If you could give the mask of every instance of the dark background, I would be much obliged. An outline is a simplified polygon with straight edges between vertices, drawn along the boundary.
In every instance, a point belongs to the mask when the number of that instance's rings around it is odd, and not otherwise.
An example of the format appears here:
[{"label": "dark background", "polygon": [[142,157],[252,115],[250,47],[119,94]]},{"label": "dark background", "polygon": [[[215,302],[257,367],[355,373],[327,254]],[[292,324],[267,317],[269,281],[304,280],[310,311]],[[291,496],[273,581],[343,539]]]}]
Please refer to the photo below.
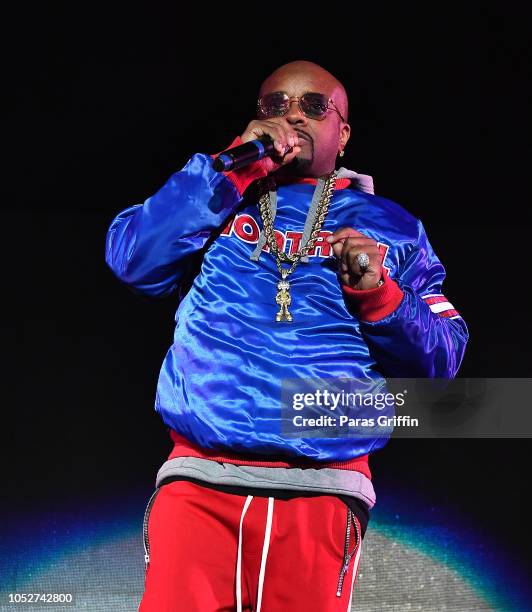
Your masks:
[{"label": "dark background", "polygon": [[[3,322],[6,386],[14,396],[4,407],[4,493],[12,511],[28,512],[137,490],[151,493],[157,471],[171,449],[167,431],[153,409],[158,371],[172,339],[177,296],[155,301],[134,296],[113,277],[103,259],[107,226],[119,211],[152,195],[195,151],[216,152],[227,146],[253,117],[257,89],[265,76],[284,62],[302,58],[320,63],[344,82],[349,93],[352,134],[342,165],[374,176],[377,193],[398,202],[422,219],[433,246],[448,271],[444,292],[464,316],[472,335],[460,375],[474,377],[530,377],[530,308],[525,299],[529,265],[529,179],[525,125],[529,104],[530,33],[525,15],[407,12],[372,14],[329,4],[311,10],[297,4],[263,8],[262,16],[238,12],[214,15],[206,5],[186,14],[178,6],[97,14],[87,7],[45,13],[23,8],[8,24],[9,41],[4,55],[8,105],[5,129],[9,166],[3,181],[4,304],[16,308]],[[376,489],[385,499],[388,485],[422,495],[429,508],[446,507],[490,542],[499,539],[518,558],[528,557],[530,439],[492,440],[393,440],[370,461]]]}]

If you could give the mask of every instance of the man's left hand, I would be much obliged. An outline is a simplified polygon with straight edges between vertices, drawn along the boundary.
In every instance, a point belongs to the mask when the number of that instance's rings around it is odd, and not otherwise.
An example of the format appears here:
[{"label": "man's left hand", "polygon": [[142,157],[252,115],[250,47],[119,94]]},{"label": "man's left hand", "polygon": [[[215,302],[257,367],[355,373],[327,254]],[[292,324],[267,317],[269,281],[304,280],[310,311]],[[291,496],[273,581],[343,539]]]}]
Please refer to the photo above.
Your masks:
[{"label": "man's left hand", "polygon": [[[376,288],[383,275],[382,264],[383,258],[380,252],[376,241],[367,237],[353,228],[346,227],[339,229],[326,239],[332,246],[334,254],[338,261],[338,273],[342,283],[354,289],[363,290]],[[362,269],[356,258],[359,253],[366,253],[370,259],[367,267]]]}]

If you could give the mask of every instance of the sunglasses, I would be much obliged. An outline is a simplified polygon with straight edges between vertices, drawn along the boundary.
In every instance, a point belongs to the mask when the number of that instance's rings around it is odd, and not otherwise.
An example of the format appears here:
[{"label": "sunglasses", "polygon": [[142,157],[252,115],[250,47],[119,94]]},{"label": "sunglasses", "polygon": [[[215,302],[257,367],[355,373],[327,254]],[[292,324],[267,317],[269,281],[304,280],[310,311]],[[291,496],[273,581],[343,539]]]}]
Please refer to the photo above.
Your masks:
[{"label": "sunglasses", "polygon": [[346,122],[331,98],[327,98],[325,94],[311,92],[303,94],[301,97],[292,96],[291,98],[286,92],[273,92],[260,97],[257,103],[257,110],[259,114],[266,118],[273,117],[280,117],[287,114],[292,100],[297,100],[300,110],[306,117],[317,120],[324,120],[329,109],[337,112],[343,122]]}]

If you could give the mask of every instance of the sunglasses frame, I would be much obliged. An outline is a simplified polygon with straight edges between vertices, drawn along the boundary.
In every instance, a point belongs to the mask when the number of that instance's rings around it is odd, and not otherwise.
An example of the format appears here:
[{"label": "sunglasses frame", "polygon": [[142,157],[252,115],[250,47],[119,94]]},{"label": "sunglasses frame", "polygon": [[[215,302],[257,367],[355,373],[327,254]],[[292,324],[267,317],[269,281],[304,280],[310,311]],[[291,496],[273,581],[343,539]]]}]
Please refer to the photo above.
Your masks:
[{"label": "sunglasses frame", "polygon": [[[281,117],[286,115],[290,109],[290,105],[293,100],[297,100],[300,111],[308,118],[320,121],[326,119],[327,112],[325,112],[321,115],[317,116],[313,116],[306,113],[302,107],[301,103],[301,99],[310,94],[322,96],[327,103],[326,111],[334,110],[345,124],[345,120],[331,97],[327,99],[326,95],[318,92],[307,92],[300,96],[289,96],[285,91],[279,91],[277,92],[272,92],[260,97],[257,102],[257,111],[266,118],[275,117]],[[279,115],[273,115],[266,113],[262,105],[262,101],[264,97],[269,96],[274,94],[283,94],[287,102],[287,104],[285,112]]]}]

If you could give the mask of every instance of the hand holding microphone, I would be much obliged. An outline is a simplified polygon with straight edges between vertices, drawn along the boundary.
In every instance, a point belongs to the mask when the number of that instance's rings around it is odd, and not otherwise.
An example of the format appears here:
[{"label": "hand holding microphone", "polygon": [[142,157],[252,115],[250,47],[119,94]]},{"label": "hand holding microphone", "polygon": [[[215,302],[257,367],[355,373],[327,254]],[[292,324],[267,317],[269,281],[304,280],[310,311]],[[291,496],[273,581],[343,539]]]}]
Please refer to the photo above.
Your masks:
[{"label": "hand holding microphone", "polygon": [[213,168],[218,172],[237,169],[259,160],[263,161],[268,172],[273,172],[283,165],[290,163],[301,150],[299,144],[299,136],[285,119],[278,122],[264,120],[252,120],[240,138],[244,144],[225,151],[219,154],[213,163]]}]

